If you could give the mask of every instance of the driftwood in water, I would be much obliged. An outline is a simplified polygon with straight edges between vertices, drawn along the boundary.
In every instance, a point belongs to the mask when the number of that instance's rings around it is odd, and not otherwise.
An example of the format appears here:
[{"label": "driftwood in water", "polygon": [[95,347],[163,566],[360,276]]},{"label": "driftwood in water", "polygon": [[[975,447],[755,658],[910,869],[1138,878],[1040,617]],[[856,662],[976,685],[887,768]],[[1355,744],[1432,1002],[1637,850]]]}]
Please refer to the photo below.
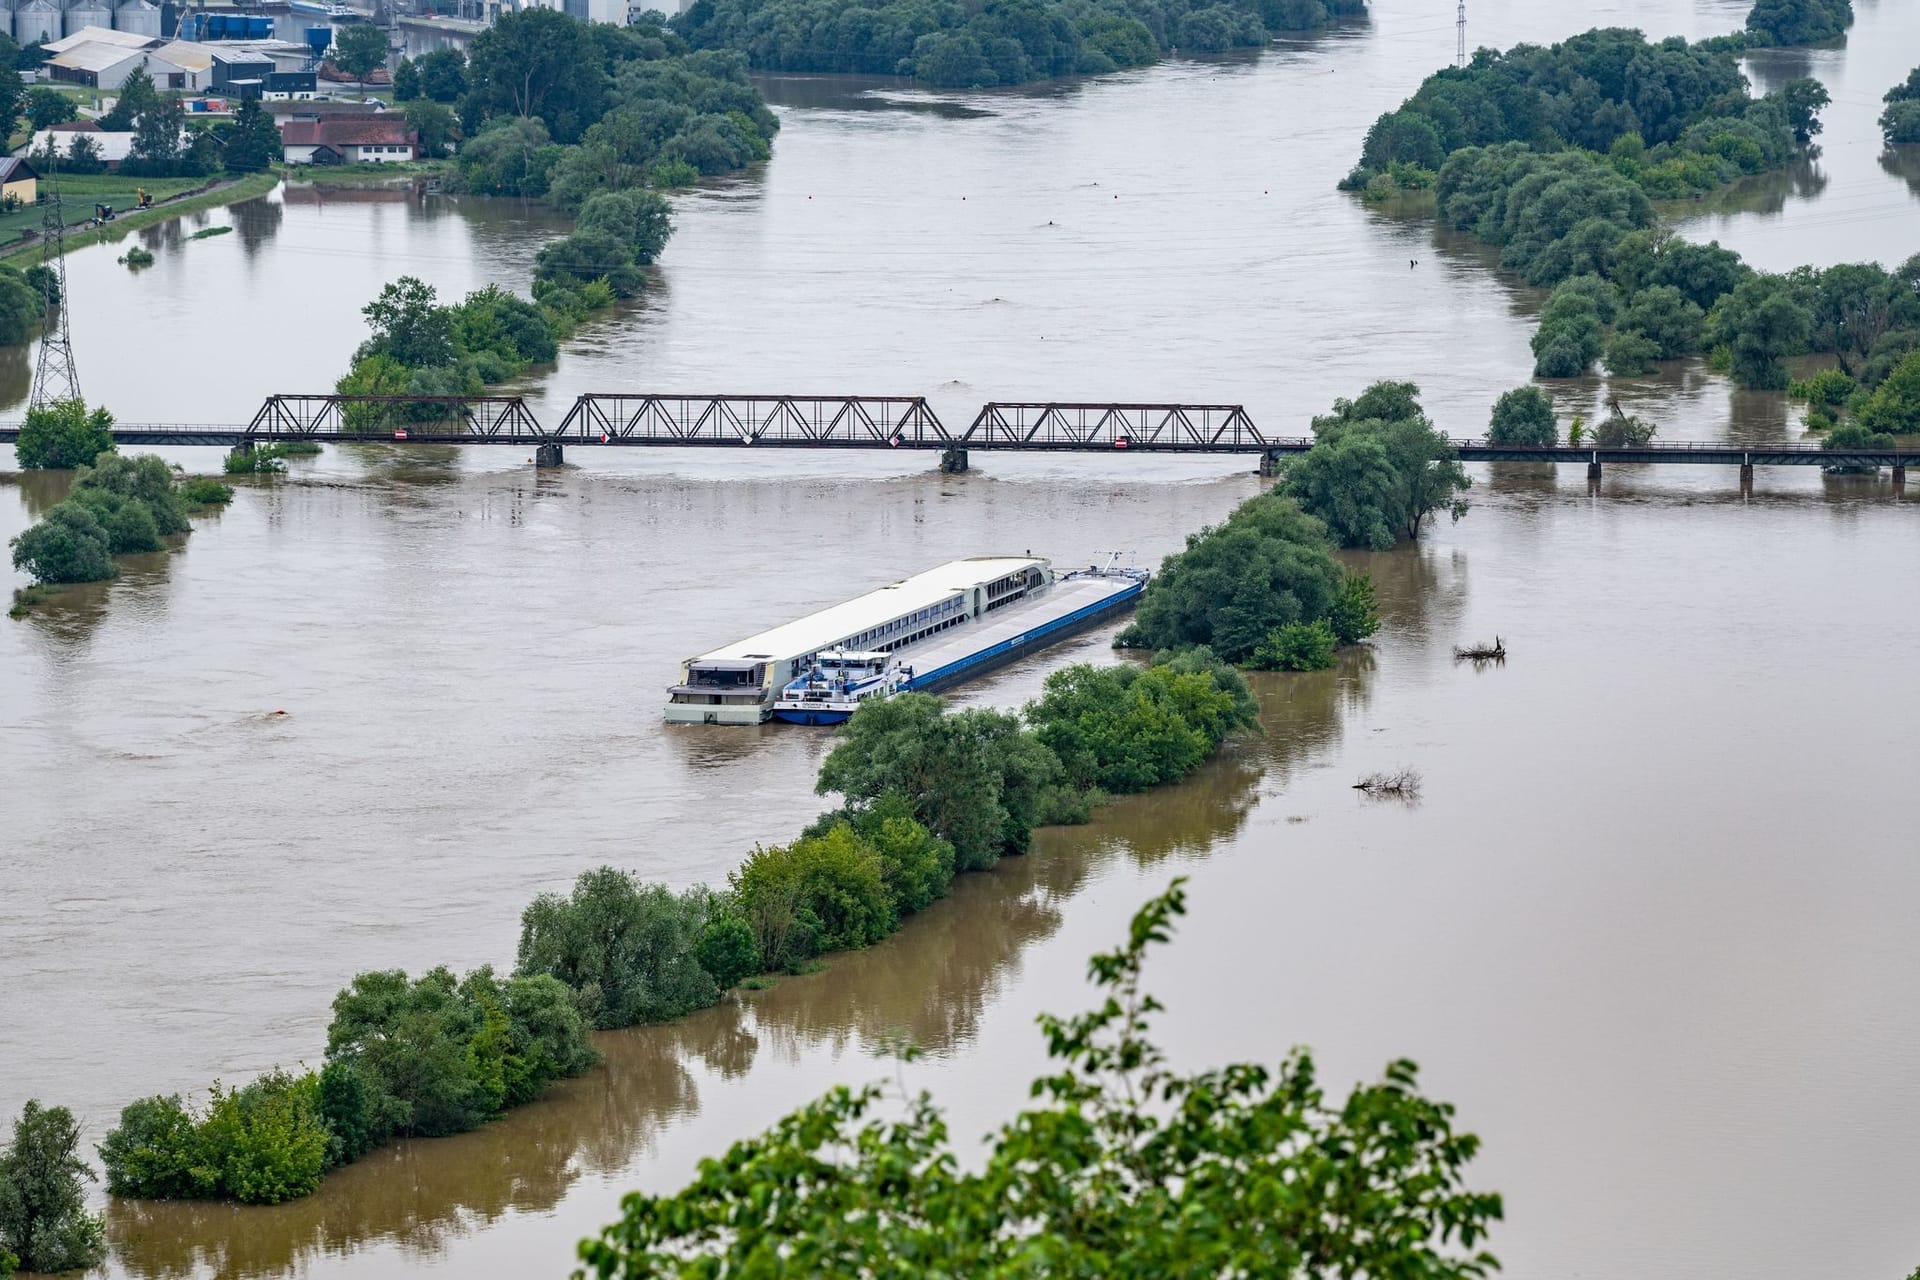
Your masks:
[{"label": "driftwood in water", "polygon": [[1480,643],[1465,647],[1455,646],[1453,651],[1455,660],[1491,661],[1503,661],[1506,656],[1503,640],[1497,634],[1492,645]]},{"label": "driftwood in water", "polygon": [[1407,799],[1418,798],[1421,784],[1421,775],[1410,767],[1390,772],[1378,772],[1362,778],[1353,788],[1364,792],[1371,796],[1389,796]]}]

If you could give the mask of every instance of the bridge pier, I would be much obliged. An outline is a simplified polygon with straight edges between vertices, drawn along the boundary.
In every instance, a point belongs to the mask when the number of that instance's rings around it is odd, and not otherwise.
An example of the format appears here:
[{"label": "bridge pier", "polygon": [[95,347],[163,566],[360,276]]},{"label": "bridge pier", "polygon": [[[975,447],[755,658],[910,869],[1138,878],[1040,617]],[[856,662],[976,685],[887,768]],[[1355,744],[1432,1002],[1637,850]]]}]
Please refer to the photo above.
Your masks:
[{"label": "bridge pier", "polygon": [[250,439],[242,439],[234,444],[228,453],[231,457],[242,458],[251,455],[254,450],[254,442]]},{"label": "bridge pier", "polygon": [[564,448],[559,442],[549,442],[537,445],[535,457],[536,468],[550,468],[559,467],[564,464]]},{"label": "bridge pier", "polygon": [[1589,460],[1587,471],[1587,479],[1590,485],[1598,485],[1602,479],[1602,464],[1596,455]]},{"label": "bridge pier", "polygon": [[1283,456],[1278,450],[1268,450],[1262,455],[1258,468],[1258,474],[1263,477],[1274,477],[1280,474],[1283,463]]},{"label": "bridge pier", "polygon": [[968,450],[961,448],[949,448],[943,451],[939,467],[940,472],[946,474],[957,474],[966,472],[969,468]]},{"label": "bridge pier", "polygon": [[1906,482],[1906,465],[1902,463],[1894,463],[1891,468],[1893,489],[1896,495],[1904,494]]},{"label": "bridge pier", "polygon": [[1739,477],[1740,489],[1743,496],[1750,496],[1752,492],[1754,479],[1754,465],[1750,461],[1741,463],[1739,470]]}]

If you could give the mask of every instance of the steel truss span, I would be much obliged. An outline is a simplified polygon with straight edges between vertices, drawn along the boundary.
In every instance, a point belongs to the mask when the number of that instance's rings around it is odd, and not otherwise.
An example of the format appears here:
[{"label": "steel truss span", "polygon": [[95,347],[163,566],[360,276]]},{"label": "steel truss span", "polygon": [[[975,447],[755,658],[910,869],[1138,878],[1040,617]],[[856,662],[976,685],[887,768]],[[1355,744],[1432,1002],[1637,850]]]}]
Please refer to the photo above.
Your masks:
[{"label": "steel truss span", "polygon": [[1261,453],[1294,444],[1303,450],[1311,441],[1268,440],[1255,426],[1242,405],[1067,402],[991,402],[983,406],[957,445],[969,449],[1016,449],[1046,451],[1103,451]]},{"label": "steel truss span", "polygon": [[733,395],[645,395],[589,394],[580,396],[550,440],[555,443],[714,447],[899,448],[946,449],[956,444],[923,397]]}]

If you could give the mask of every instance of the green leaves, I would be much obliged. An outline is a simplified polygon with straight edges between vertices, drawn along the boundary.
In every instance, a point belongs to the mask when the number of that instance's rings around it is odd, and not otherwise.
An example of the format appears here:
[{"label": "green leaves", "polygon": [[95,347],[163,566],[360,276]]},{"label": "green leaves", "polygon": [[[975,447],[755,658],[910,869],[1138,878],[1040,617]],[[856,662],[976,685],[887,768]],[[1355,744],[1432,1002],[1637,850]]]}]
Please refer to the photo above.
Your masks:
[{"label": "green leaves", "polygon": [[1478,1280],[1498,1267],[1481,1245],[1503,1209],[1499,1196],[1467,1188],[1463,1172],[1479,1141],[1454,1129],[1452,1107],[1421,1096],[1412,1062],[1390,1062],[1379,1082],[1356,1088],[1341,1105],[1329,1104],[1308,1054],[1297,1051],[1277,1068],[1241,1063],[1189,1075],[1171,1071],[1151,1032],[1160,1004],[1141,987],[1147,955],[1170,938],[1187,905],[1183,880],[1137,912],[1121,947],[1092,957],[1088,972],[1102,999],[1085,1014],[1039,1019],[1054,1069],[1031,1085],[1034,1105],[1000,1129],[979,1172],[961,1173],[942,1114],[925,1094],[895,1098],[878,1088],[838,1089],[703,1165],[693,1183],[674,1195],[625,1197],[620,1220],[580,1245],[581,1277],[825,1275],[979,1277],[1419,1276],[1429,1280]]}]

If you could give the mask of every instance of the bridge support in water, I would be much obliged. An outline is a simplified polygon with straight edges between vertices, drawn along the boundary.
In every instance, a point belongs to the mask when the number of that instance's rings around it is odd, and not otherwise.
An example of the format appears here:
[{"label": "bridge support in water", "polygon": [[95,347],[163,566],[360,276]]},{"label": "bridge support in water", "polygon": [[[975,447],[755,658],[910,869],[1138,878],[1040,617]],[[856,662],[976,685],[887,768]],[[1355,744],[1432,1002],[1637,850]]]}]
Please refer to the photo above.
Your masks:
[{"label": "bridge support in water", "polygon": [[232,445],[229,451],[229,456],[241,458],[251,455],[254,449],[254,443],[248,439],[243,439]]},{"label": "bridge support in water", "polygon": [[1262,455],[1256,472],[1263,477],[1274,477],[1280,474],[1283,462],[1284,456],[1280,451],[1270,450]]},{"label": "bridge support in water", "polygon": [[537,468],[554,468],[564,465],[564,448],[559,442],[550,442],[537,445],[535,456],[535,464]]},{"label": "bridge support in water", "polygon": [[1598,484],[1602,478],[1602,464],[1597,453],[1590,457],[1587,470],[1587,479],[1590,484]]},{"label": "bridge support in water", "polygon": [[1743,496],[1751,496],[1754,480],[1754,464],[1750,461],[1745,461],[1740,465],[1739,474],[1740,489]]},{"label": "bridge support in water", "polygon": [[1906,483],[1906,465],[1897,463],[1892,466],[1892,483],[1895,494],[1900,495],[1904,494]]},{"label": "bridge support in water", "polygon": [[967,472],[969,468],[968,450],[962,448],[949,448],[943,450],[939,466],[940,472],[946,474],[957,474]]}]

